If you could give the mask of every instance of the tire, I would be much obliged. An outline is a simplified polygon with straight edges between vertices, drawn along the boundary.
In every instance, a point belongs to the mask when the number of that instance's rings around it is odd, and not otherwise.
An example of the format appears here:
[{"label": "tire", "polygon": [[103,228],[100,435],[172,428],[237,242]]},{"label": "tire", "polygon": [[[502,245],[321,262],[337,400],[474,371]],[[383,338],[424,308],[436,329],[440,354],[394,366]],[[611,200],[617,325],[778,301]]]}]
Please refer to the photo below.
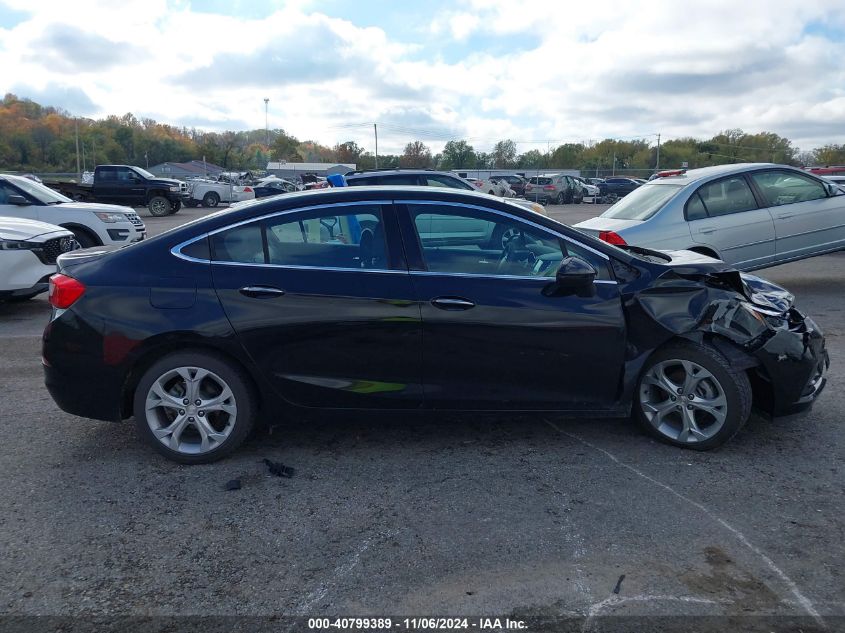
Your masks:
[{"label": "tire", "polygon": [[74,227],[64,227],[73,232],[75,240],[79,243],[81,248],[90,248],[102,245],[101,244],[100,240],[97,238],[90,232],[86,230]]},{"label": "tire", "polygon": [[198,206],[199,202],[193,199],[189,199],[184,202],[185,207],[194,208]]},{"label": "tire", "polygon": [[555,200],[555,204],[562,205],[566,203],[566,198],[564,193],[563,192],[559,192]]},{"label": "tire", "polygon": [[163,217],[170,214],[171,204],[167,198],[163,196],[158,195],[152,197],[148,202],[147,207],[151,215],[155,217]]},{"label": "tire", "polygon": [[180,201],[176,201],[171,203],[171,206],[170,215],[177,213],[182,207],[182,202]]},{"label": "tire", "polygon": [[207,192],[202,200],[202,205],[205,207],[214,208],[219,204],[220,200],[219,195],[215,192]]},{"label": "tire", "polygon": [[644,430],[661,441],[677,446],[703,451],[718,447],[733,437],[745,423],[750,415],[752,400],[752,390],[747,374],[732,367],[721,353],[712,347],[685,342],[670,344],[658,350],[647,362],[640,377],[634,397],[634,413]]},{"label": "tire", "polygon": [[[183,351],[168,355],[153,364],[142,376],[135,390],[133,402],[136,429],[142,439],[167,458],[183,464],[197,464],[213,462],[229,455],[242,444],[253,428],[256,414],[255,393],[251,380],[243,370],[218,355],[202,351]],[[195,378],[200,371],[207,372],[197,387],[189,388],[187,378]],[[178,424],[178,436],[165,432]],[[196,397],[208,404],[196,406]],[[195,400],[185,405],[185,396]],[[197,388],[201,391],[192,395],[190,390]],[[222,402],[212,403],[223,396]]]}]

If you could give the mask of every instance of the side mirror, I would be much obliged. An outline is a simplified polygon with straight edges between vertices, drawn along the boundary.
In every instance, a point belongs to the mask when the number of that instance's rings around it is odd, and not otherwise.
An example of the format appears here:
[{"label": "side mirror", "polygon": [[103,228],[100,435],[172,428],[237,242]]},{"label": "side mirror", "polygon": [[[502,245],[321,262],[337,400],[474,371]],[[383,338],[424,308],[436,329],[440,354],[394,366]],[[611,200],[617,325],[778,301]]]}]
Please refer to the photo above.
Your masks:
[{"label": "side mirror", "polygon": [[563,259],[559,268],[556,274],[556,283],[559,288],[571,290],[581,290],[591,287],[598,272],[591,265],[582,259],[572,256]]},{"label": "side mirror", "polygon": [[828,196],[835,196],[843,194],[843,190],[838,184],[834,183],[825,183],[825,188],[826,186]]},{"label": "side mirror", "polygon": [[21,206],[29,206],[31,203],[24,196],[17,194],[10,194],[7,199],[7,204]]}]

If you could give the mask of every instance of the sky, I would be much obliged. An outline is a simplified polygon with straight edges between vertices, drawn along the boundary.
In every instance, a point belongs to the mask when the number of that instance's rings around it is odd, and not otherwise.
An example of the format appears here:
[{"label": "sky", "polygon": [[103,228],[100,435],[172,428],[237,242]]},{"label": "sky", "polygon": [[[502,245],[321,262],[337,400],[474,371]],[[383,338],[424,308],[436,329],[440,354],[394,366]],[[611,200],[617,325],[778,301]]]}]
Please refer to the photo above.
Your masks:
[{"label": "sky", "polygon": [[557,0],[127,0],[103,2],[92,0],[0,0],[0,94],[11,92],[88,118],[129,113],[167,123],[214,131],[264,128],[266,97],[268,123],[301,139],[330,144],[352,140],[374,151],[373,122],[379,125],[379,153],[400,153],[406,142],[420,139],[437,152],[448,139],[465,138],[479,151],[489,151],[498,139],[515,139],[519,152],[570,142],[592,143],[605,138],[657,140],[688,136],[707,138],[727,128],[776,132],[806,151],[828,143],[845,143],[845,0],[653,0],[648,2]]}]

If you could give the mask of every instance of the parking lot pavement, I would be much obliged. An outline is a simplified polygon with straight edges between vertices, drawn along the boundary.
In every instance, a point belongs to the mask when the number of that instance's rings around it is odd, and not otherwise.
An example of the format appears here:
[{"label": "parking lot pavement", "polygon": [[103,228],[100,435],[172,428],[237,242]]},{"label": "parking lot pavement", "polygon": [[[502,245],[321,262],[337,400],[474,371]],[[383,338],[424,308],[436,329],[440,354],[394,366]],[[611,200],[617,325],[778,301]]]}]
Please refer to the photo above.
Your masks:
[{"label": "parking lot pavement", "polygon": [[[845,616],[845,527],[845,470],[842,283],[845,278],[845,252],[762,271],[762,275],[787,286],[826,332],[832,363],[828,388],[809,415],[772,422],[755,417],[723,450],[707,453],[678,450],[643,437],[628,420],[567,420],[530,416],[310,416],[253,439],[234,456],[214,465],[187,467],[169,463],[138,443],[131,425],[82,420],[58,411],[42,385],[38,336],[49,314],[45,300],[0,307],[0,482],[0,611],[30,614],[371,614],[513,614],[517,616],[655,614],[722,614],[736,619],[713,621],[715,630],[752,626],[743,617],[760,614],[805,617],[804,630],[814,630],[820,617]],[[550,208],[552,215],[574,222],[602,210],[589,204]],[[144,217],[152,235],[176,221],[209,212],[191,209],[164,219]],[[292,480],[270,476],[260,459],[267,457],[297,469]],[[224,483],[239,477],[241,490],[224,492]]]}]

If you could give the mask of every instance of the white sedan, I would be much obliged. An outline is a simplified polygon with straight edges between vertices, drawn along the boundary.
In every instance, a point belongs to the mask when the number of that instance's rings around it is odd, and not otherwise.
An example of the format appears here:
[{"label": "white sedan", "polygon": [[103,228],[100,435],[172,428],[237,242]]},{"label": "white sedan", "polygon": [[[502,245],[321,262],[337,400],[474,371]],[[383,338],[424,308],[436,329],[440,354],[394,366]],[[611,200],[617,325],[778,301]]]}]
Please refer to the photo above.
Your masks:
[{"label": "white sedan", "polygon": [[59,255],[78,248],[72,232],[54,225],[31,220],[4,217],[0,217],[0,301],[19,301],[31,298],[47,289],[49,277],[56,272],[56,261]]},{"label": "white sedan", "polygon": [[66,228],[73,233],[78,243],[84,248],[105,245],[123,245],[144,239],[146,232],[145,224],[132,208],[124,206],[95,203],[76,202],[42,184],[20,176],[0,174],[0,216],[4,216],[41,221]]}]

